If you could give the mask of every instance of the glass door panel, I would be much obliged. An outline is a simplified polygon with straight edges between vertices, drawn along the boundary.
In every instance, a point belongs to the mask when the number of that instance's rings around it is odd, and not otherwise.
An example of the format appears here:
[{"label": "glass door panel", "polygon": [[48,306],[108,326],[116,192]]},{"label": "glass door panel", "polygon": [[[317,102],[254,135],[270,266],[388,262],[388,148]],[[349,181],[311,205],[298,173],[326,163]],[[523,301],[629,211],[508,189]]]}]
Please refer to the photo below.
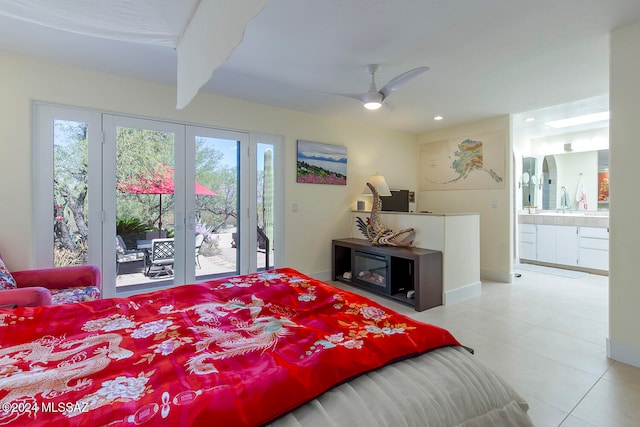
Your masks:
[{"label": "glass door panel", "polygon": [[88,123],[84,122],[59,119],[53,119],[53,158],[54,162],[53,197],[53,241],[54,267],[59,267],[73,265],[82,265],[87,263],[89,230],[88,213],[89,196],[88,191]]},{"label": "glass door panel", "polygon": [[[116,287],[147,282],[152,279],[173,281],[173,265],[166,260],[171,258],[167,248],[163,248],[161,257],[158,251],[158,243],[154,239],[173,238],[175,233],[174,191],[174,134],[161,131],[123,127],[116,127],[116,234],[125,245],[125,254],[117,254],[117,270]],[[131,252],[134,256],[126,256]]]},{"label": "glass door panel", "polygon": [[194,170],[194,185],[189,187],[193,197],[187,203],[193,200],[193,205],[188,207],[190,226],[193,230],[195,251],[195,258],[192,263],[187,258],[186,265],[193,265],[193,277],[199,281],[215,278],[240,274],[240,250],[242,243],[240,236],[241,218],[239,218],[240,206],[240,157],[243,135],[214,129],[190,127],[187,131],[187,140],[194,143],[193,157],[196,166],[187,169]]},{"label": "glass door panel", "polygon": [[252,142],[251,147],[253,170],[253,175],[252,179],[255,189],[251,192],[254,196],[256,211],[254,215],[257,220],[255,229],[257,233],[257,243],[253,248],[252,260],[255,264],[256,271],[282,267],[283,254],[284,232],[284,169],[282,165],[284,161],[284,141],[281,136],[269,134],[256,133],[251,135]]},{"label": "glass door panel", "polygon": [[175,239],[183,237],[177,219],[184,212],[176,208],[178,181],[175,173],[177,137],[184,138],[183,126],[156,121],[105,115],[105,133],[109,141],[106,145],[107,158],[115,159],[115,177],[105,177],[106,193],[113,195],[113,203],[105,203],[106,218],[104,235],[106,242],[114,241],[115,247],[112,253],[107,248],[111,245],[105,245],[105,261],[115,267],[115,293],[138,291],[169,286],[182,281],[175,282],[175,273],[180,267],[180,258],[174,256],[178,246]]},{"label": "glass door panel", "polygon": [[257,155],[256,159],[257,173],[256,188],[257,186],[257,244],[256,261],[258,270],[267,270],[271,268],[275,265],[274,236],[275,214],[276,214],[275,203],[274,154],[275,146],[271,144],[258,142],[257,147]]}]

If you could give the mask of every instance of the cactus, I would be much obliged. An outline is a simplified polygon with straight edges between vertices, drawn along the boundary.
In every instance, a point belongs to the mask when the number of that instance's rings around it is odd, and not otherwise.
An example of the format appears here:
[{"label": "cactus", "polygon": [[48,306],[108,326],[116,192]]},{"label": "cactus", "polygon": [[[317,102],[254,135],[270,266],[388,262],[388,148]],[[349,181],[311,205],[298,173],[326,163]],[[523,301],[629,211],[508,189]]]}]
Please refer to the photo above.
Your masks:
[{"label": "cactus", "polygon": [[269,239],[271,248],[273,248],[273,228],[274,220],[273,216],[274,202],[274,186],[273,163],[273,151],[270,149],[266,149],[264,153],[264,167],[263,190],[263,213],[264,231]]}]

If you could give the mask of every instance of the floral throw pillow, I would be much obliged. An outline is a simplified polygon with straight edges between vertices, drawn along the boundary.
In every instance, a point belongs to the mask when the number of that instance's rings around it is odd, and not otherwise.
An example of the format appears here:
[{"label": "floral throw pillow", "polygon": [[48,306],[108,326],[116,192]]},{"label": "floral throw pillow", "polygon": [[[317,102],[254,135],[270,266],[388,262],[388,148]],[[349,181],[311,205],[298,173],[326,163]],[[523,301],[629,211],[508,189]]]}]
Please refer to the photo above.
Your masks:
[{"label": "floral throw pillow", "polygon": [[7,269],[0,255],[0,290],[12,289],[16,288],[16,283],[13,277]]}]

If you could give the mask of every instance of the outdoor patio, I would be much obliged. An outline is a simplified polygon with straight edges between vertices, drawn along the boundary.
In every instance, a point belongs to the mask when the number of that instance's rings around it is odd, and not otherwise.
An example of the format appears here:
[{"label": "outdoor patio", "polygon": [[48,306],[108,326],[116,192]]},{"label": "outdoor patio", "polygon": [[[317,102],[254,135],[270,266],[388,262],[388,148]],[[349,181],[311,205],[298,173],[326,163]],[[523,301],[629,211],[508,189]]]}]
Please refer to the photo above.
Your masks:
[{"label": "outdoor patio", "polygon": [[[200,254],[199,259],[200,267],[195,266],[196,281],[200,281],[230,275],[236,274],[236,248],[231,247],[232,237],[232,232],[223,233],[217,234],[219,240],[216,254],[207,256]],[[147,277],[145,274],[145,267],[143,261],[122,264],[116,279],[116,287],[122,287],[155,283],[172,278],[172,276],[161,276],[157,278]],[[264,269],[265,263],[265,257],[264,250],[256,249],[258,269]],[[270,263],[273,267],[273,251],[270,255]]]}]

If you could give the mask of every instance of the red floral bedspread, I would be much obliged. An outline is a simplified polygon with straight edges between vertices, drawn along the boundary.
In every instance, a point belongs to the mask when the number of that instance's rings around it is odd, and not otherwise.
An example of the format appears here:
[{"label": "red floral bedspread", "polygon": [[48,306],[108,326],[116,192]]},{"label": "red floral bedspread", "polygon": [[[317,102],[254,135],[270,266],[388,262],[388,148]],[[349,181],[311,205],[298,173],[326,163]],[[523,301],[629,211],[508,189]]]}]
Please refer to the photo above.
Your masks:
[{"label": "red floral bedspread", "polygon": [[276,270],[190,285],[124,298],[106,299],[84,303],[0,311],[0,425],[59,426],[68,425],[97,426],[101,425],[250,426],[264,424],[317,396],[338,383],[396,360],[442,346],[459,344],[446,330],[414,321],[355,294],[343,291],[290,269]]}]

